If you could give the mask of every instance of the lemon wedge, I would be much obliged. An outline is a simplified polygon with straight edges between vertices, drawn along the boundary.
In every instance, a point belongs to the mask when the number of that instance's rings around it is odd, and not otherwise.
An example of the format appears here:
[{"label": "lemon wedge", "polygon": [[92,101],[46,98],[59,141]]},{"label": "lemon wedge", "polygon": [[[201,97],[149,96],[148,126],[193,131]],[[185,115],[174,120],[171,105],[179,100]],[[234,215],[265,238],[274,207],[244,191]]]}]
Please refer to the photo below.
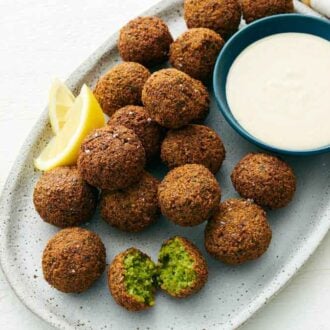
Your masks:
[{"label": "lemon wedge", "polygon": [[75,98],[71,91],[70,91],[66,85],[59,80],[55,79],[52,84],[49,96],[49,116],[52,129],[55,135],[58,134],[64,125],[67,119],[69,111],[74,103]]},{"label": "lemon wedge", "polygon": [[80,146],[84,138],[93,130],[101,127],[105,125],[105,118],[102,110],[91,90],[84,84],[79,95],[75,100],[69,112],[64,125],[57,135],[53,137],[35,161],[35,167],[40,170],[46,171],[59,166],[76,164]]}]

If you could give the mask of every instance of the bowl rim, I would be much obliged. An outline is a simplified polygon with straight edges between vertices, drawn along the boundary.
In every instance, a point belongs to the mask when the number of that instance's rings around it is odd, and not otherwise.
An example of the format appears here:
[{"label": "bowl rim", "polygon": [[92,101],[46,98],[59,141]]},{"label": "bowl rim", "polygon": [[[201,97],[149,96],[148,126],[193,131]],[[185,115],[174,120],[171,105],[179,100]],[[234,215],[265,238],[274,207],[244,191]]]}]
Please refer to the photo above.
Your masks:
[{"label": "bowl rim", "polygon": [[[255,137],[240,125],[231,111],[227,103],[227,100],[223,100],[219,93],[220,79],[218,73],[222,64],[223,60],[233,43],[235,41],[240,38],[244,32],[249,29],[253,29],[257,26],[266,22],[275,21],[285,18],[295,20],[296,18],[315,21],[322,24],[326,24],[330,27],[330,23],[327,19],[295,13],[289,13],[287,14],[281,14],[265,17],[248,24],[234,34],[225,44],[217,58],[214,69],[212,82],[213,86],[213,90],[218,108],[229,124],[237,133],[250,142],[264,149],[281,154],[304,156],[330,152],[330,144],[316,148],[310,149],[284,149],[266,143]],[[225,79],[227,80],[228,73]]]}]

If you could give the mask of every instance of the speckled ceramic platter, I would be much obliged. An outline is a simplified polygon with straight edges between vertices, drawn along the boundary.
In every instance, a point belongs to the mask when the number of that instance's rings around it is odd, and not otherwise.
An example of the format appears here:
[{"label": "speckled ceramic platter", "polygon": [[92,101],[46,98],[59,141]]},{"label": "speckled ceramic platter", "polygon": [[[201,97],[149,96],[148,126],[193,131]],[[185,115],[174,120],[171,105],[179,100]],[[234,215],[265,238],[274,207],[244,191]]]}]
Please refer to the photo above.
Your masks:
[{"label": "speckled ceramic platter", "polygon": [[[156,307],[141,313],[130,313],[115,304],[108,292],[106,281],[106,273],[89,291],[78,295],[61,293],[50,287],[43,279],[40,262],[43,249],[48,239],[57,232],[56,228],[44,223],[35,212],[32,202],[32,196],[34,185],[39,175],[33,168],[33,158],[37,156],[50,137],[51,133],[46,110],[24,145],[5,185],[0,204],[1,248],[1,262],[6,277],[19,298],[36,314],[56,327],[66,329],[229,329],[237,327],[245,321],[284,285],[313,252],[330,227],[330,155],[321,155],[308,158],[284,157],[295,169],[298,181],[298,188],[293,202],[286,208],[268,213],[273,232],[273,239],[269,250],[260,260],[237,267],[230,267],[214,260],[207,256],[210,276],[206,287],[199,293],[185,300],[175,300],[161,293],[157,294]],[[197,244],[206,256],[203,244],[203,234],[204,224],[190,229],[175,226],[164,218],[145,232],[137,234],[127,234],[111,228],[101,220],[97,213],[92,221],[85,226],[101,235],[107,249],[107,258],[108,264],[117,253],[131,246],[136,246],[155,258],[162,241],[170,236],[179,234],[187,237]],[[210,114],[206,122],[220,133],[227,148],[227,157],[221,170],[217,176],[223,190],[223,199],[236,196],[228,176],[236,162],[245,154],[256,149],[233,131],[221,116],[212,99]],[[77,92],[83,83],[93,86],[97,78],[111,67],[120,61],[116,47],[116,34],[99,49],[69,78],[68,85]],[[145,14],[161,16],[168,24],[175,38],[186,29],[182,16],[182,1],[173,0],[163,2]],[[160,178],[164,172],[163,168],[155,166],[150,170]]]}]

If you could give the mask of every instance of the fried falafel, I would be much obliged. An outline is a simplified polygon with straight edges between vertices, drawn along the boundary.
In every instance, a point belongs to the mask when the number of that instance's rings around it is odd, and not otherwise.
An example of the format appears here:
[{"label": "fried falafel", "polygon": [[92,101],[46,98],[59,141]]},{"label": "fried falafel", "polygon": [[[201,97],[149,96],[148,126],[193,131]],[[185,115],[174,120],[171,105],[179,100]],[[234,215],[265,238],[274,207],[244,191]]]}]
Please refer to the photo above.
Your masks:
[{"label": "fried falafel", "polygon": [[144,86],[142,93],[142,101],[151,118],[161,125],[167,128],[178,128],[195,121],[203,120],[208,113],[209,107],[209,97],[208,92],[204,85],[199,81],[190,77],[186,74],[176,69],[163,69],[152,74]]},{"label": "fried falafel", "polygon": [[294,11],[293,0],[240,0],[243,14],[243,18],[244,18],[247,24],[251,22],[258,19],[269,16],[284,13],[291,13]]},{"label": "fried falafel", "polygon": [[169,30],[164,21],[157,17],[139,17],[132,20],[121,29],[118,44],[118,49],[123,60],[137,62],[147,66],[151,66],[166,61],[168,57],[169,47],[173,40]]},{"label": "fried falafel", "polygon": [[124,231],[133,232],[141,231],[152,224],[156,220],[159,215],[157,192],[159,181],[148,173],[144,172],[141,179],[136,184],[132,185],[125,189],[114,191],[102,191],[100,206],[102,218],[111,225]]},{"label": "fried falafel", "polygon": [[104,75],[99,79],[94,90],[94,94],[100,105],[104,113],[110,116],[117,110],[127,105],[141,105],[141,97],[142,89],[150,74],[149,70],[140,64],[132,62],[125,62],[117,65],[112,68]]},{"label": "fried falafel", "polygon": [[208,276],[208,267],[205,259],[197,247],[184,237],[176,236],[164,242],[160,250],[158,260],[158,284],[160,288],[170,295],[177,298],[184,298],[200,290],[206,283]]},{"label": "fried falafel", "polygon": [[71,227],[60,231],[49,240],[43,252],[42,263],[43,274],[46,281],[58,290],[67,293],[79,293],[86,290],[100,277],[104,270],[106,265],[106,252],[103,243],[98,235],[88,230],[76,227]]},{"label": "fried falafel", "polygon": [[146,157],[148,161],[152,159],[159,154],[160,147],[161,141],[163,137],[163,130],[155,121],[151,119],[144,107],[139,106],[135,106],[129,105],[118,110],[113,114],[107,124],[117,125],[121,125],[133,130],[138,137],[142,143],[146,153]]},{"label": "fried falafel", "polygon": [[120,305],[130,311],[141,311],[153,306],[155,302],[154,294],[156,290],[156,282],[157,268],[149,256],[148,256],[136,248],[130,248],[116,256],[109,267],[108,274],[108,284],[109,290],[115,301]]},{"label": "fried falafel", "polygon": [[256,204],[249,200],[237,199],[229,199],[221,203],[218,211],[209,221],[205,229],[205,248],[212,256],[228,264],[240,264],[244,262],[256,259],[266,252],[270,243],[272,235],[271,229],[267,221],[266,214],[264,210]]},{"label": "fried falafel", "polygon": [[195,79],[204,80],[208,79],[211,75],[218,55],[224,44],[224,40],[215,31],[205,28],[194,28],[185,32],[170,45],[170,62],[173,67],[186,73]]},{"label": "fried falafel", "polygon": [[98,197],[98,191],[87,183],[82,177],[75,166],[63,166],[51,170],[42,174],[35,186],[33,196],[34,205],[41,218],[46,222],[61,228],[75,226],[87,221],[91,218],[95,211]]},{"label": "fried falafel", "polygon": [[188,240],[179,236],[175,236],[165,241],[160,249],[157,266],[148,255],[135,248],[130,248],[116,256],[109,267],[108,274],[108,284],[109,290],[115,301],[120,305],[130,311],[141,311],[155,305],[155,290],[159,287],[174,298],[184,298],[199,291],[206,283],[208,276],[208,267],[204,257],[195,245]]},{"label": "fried falafel", "polygon": [[282,160],[277,157],[263,153],[249,153],[238,162],[231,175],[231,179],[235,189],[242,197],[252,199],[259,205],[273,209],[284,207],[292,200],[296,189],[296,180],[292,169]]},{"label": "fried falafel", "polygon": [[217,32],[220,36],[226,40],[234,33],[237,31],[241,18],[241,8],[238,0],[184,0],[184,18],[189,29],[190,28],[197,28],[201,27],[208,28]]},{"label": "fried falafel", "polygon": [[112,190],[123,189],[138,181],[142,175],[145,162],[145,152],[141,142],[133,131],[123,126],[117,125],[109,125],[95,130],[86,137],[81,146],[78,158],[78,169],[83,178],[90,184],[96,187],[103,189]]},{"label": "fried falafel", "polygon": [[216,210],[219,204],[221,196],[220,188],[215,177],[205,166],[197,164],[186,164],[175,168],[167,174],[159,186],[158,191],[158,197],[161,210],[164,215],[175,223],[182,226],[195,226],[209,219]]},{"label": "fried falafel", "polygon": [[169,130],[161,146],[161,160],[171,169],[186,164],[201,164],[208,168],[212,173],[216,173],[219,169],[225,157],[225,149],[222,141],[215,131],[208,127],[207,126],[191,124],[176,130]]}]

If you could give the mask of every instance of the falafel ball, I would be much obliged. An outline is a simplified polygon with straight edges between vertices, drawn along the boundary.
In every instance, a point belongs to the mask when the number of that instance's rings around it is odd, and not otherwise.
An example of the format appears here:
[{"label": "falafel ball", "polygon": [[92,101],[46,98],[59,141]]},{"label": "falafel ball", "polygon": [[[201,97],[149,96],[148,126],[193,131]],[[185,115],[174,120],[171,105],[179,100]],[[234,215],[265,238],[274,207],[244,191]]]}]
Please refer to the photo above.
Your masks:
[{"label": "falafel ball", "polygon": [[190,28],[197,28],[202,27],[211,29],[218,33],[222,38],[227,39],[237,31],[241,18],[241,8],[238,0],[184,0],[184,18],[189,29]]},{"label": "falafel ball", "polygon": [[159,275],[158,276],[158,284],[160,288],[170,295],[177,298],[183,298],[199,291],[206,283],[208,276],[208,267],[205,259],[197,247],[191,242],[183,237],[177,236],[167,240],[163,243],[159,253],[158,262]]},{"label": "falafel ball", "polygon": [[81,146],[78,158],[78,169],[82,176],[89,184],[102,189],[112,190],[123,189],[138,181],[142,175],[145,162],[145,152],[141,142],[133,131],[123,126],[117,125],[109,125],[95,130],[86,137]]},{"label": "falafel ball", "polygon": [[44,277],[48,283],[60,291],[67,293],[79,293],[86,290],[100,277],[104,270],[106,265],[106,250],[99,236],[91,231],[82,228],[72,227],[60,231],[49,240],[44,250],[42,260],[42,266]]},{"label": "falafel ball", "polygon": [[138,137],[142,143],[146,153],[146,157],[148,161],[154,158],[159,153],[161,141],[163,136],[163,130],[156,122],[152,120],[147,112],[144,107],[138,106],[129,105],[118,110],[113,114],[107,124],[117,125],[121,125],[133,130]]},{"label": "falafel ball", "polygon": [[259,205],[273,209],[284,207],[292,200],[296,189],[296,180],[292,169],[282,160],[277,157],[263,153],[249,153],[238,162],[231,175],[232,182],[236,190],[242,197],[252,199]]},{"label": "falafel ball", "polygon": [[136,248],[130,248],[116,256],[109,267],[108,274],[108,284],[109,290],[116,302],[123,307],[130,311],[141,311],[153,306],[155,302],[154,294],[156,289],[156,284],[155,280],[157,272],[157,268],[149,256],[148,256]]},{"label": "falafel ball", "polygon": [[104,220],[113,226],[118,228],[124,231],[133,232],[141,231],[152,224],[156,220],[159,215],[158,198],[157,199],[158,180],[146,172],[144,172],[141,179],[135,184],[125,189],[111,192],[112,191],[102,191],[100,206],[102,216]]},{"label": "falafel ball", "polygon": [[159,186],[158,191],[158,197],[161,210],[164,215],[175,223],[182,226],[195,226],[209,219],[216,210],[219,204],[221,196],[220,188],[215,177],[205,166],[197,164],[186,164],[175,168],[167,174]]},{"label": "falafel ball", "polygon": [[208,168],[211,172],[216,173],[219,169],[225,157],[225,148],[220,138],[214,130],[206,126],[200,125],[192,125],[192,124],[176,130],[169,130],[161,146],[161,160],[170,168],[172,168],[186,164],[201,164]]},{"label": "falafel ball", "polygon": [[140,64],[132,62],[125,62],[117,65],[112,68],[104,75],[99,79],[94,90],[94,94],[100,105],[104,113],[110,116],[117,110],[127,105],[141,105],[141,97],[142,89],[150,74],[149,70]]},{"label": "falafel ball", "polygon": [[272,235],[271,229],[267,221],[266,214],[262,208],[249,200],[237,199],[229,199],[221,204],[217,213],[209,221],[205,229],[205,249],[214,257],[228,264],[240,264],[244,262],[256,259],[266,252],[270,243]]},{"label": "falafel ball", "polygon": [[194,28],[185,32],[171,44],[170,51],[170,62],[173,67],[186,73],[195,79],[204,80],[208,79],[211,75],[218,55],[225,42],[221,37],[221,36],[212,30],[205,28]]},{"label": "falafel ball", "polygon": [[268,16],[284,13],[291,13],[294,11],[293,0],[241,0],[241,6],[243,14],[243,18],[244,18],[247,24],[255,20]]},{"label": "falafel ball", "polygon": [[124,61],[131,61],[140,63],[144,65],[149,66],[163,62],[167,60],[170,45],[173,40],[169,30],[167,26],[163,20],[157,17],[139,17],[132,20],[121,29],[118,43],[118,47],[120,54]]},{"label": "falafel ball", "polygon": [[199,81],[176,69],[163,69],[152,74],[144,86],[142,93],[142,101],[151,118],[161,125],[167,128],[178,128],[194,121],[204,120],[209,110],[209,97],[208,92],[204,85]]},{"label": "falafel ball", "polygon": [[94,213],[96,208],[98,193],[96,189],[85,182],[75,166],[63,166],[51,170],[42,174],[37,183],[34,189],[33,198],[34,205],[41,218],[46,222],[61,228],[78,225],[90,219]]}]

